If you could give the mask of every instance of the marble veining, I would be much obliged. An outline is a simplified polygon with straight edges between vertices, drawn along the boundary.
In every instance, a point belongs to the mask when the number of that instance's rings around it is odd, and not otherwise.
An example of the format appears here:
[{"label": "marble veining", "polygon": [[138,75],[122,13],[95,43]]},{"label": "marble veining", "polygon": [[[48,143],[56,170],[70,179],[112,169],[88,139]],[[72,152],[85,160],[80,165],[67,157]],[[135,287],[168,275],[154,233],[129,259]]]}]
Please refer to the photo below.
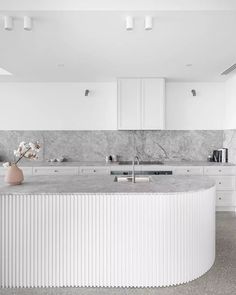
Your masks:
[{"label": "marble veining", "polygon": [[223,146],[229,150],[229,158],[230,162],[235,163],[236,163],[236,130],[225,130],[223,136]]},{"label": "marble veining", "polygon": [[154,160],[185,161],[206,161],[208,155],[215,149],[221,148],[223,143],[223,131],[219,130],[179,131],[174,131],[160,130],[158,131],[0,131],[0,160],[4,161],[12,159],[13,151],[21,141],[39,140],[43,147],[39,157],[39,161],[46,161],[51,158],[57,158],[60,156],[65,156],[70,161],[78,162],[83,161],[104,161],[106,155],[118,155],[121,160],[130,160],[136,153],[143,160]]},{"label": "marble veining", "polygon": [[27,177],[26,181],[22,184],[17,186],[10,186],[5,184],[2,177],[0,180],[0,194],[41,194],[54,193],[58,194],[63,193],[131,193],[165,193],[188,192],[193,192],[208,189],[214,186],[215,184],[213,180],[205,176],[151,176],[151,181],[147,183],[120,183],[114,182],[114,176],[107,175],[93,176],[50,176],[50,180],[47,176]]}]

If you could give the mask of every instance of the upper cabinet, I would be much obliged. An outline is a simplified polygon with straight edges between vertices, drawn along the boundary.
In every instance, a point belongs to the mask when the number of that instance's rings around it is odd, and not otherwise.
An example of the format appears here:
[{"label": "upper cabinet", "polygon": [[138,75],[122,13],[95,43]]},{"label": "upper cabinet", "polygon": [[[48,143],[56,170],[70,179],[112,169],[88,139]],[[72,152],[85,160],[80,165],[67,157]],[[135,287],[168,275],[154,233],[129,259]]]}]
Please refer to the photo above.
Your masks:
[{"label": "upper cabinet", "polygon": [[118,80],[118,130],[157,130],[164,129],[165,125],[165,80],[160,78],[126,78]]}]

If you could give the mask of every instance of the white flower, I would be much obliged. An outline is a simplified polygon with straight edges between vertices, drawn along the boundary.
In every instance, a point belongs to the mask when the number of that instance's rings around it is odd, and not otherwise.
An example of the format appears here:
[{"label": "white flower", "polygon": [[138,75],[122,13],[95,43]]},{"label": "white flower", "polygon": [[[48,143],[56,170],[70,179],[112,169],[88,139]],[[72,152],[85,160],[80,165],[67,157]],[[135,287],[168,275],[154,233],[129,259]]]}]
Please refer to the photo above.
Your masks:
[{"label": "white flower", "polygon": [[3,162],[3,167],[6,168],[10,166],[10,163],[9,162],[5,162],[4,164]]},{"label": "white flower", "polygon": [[20,157],[21,155],[20,151],[18,150],[14,150],[14,153],[15,157]]},{"label": "white flower", "polygon": [[38,142],[32,143],[31,141],[29,144],[29,148],[30,147],[32,151],[34,151],[38,152],[40,150],[40,146]]},{"label": "white flower", "polygon": [[25,147],[26,143],[26,141],[25,143],[24,141],[20,143],[19,146],[20,147]]}]

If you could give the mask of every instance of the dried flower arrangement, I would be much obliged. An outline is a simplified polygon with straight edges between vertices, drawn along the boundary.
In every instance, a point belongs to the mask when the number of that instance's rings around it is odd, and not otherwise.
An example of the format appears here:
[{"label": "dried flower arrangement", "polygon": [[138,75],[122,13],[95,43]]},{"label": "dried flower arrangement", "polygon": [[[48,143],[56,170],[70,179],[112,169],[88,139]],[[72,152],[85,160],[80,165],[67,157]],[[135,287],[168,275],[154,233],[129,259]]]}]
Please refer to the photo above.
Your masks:
[{"label": "dried flower arrangement", "polygon": [[33,143],[31,142],[27,143],[25,142],[21,142],[17,150],[14,150],[14,156],[19,159],[13,162],[6,162],[2,165],[6,168],[9,167],[13,165],[17,165],[23,158],[27,158],[30,160],[34,160],[38,158],[38,153],[40,150],[40,145],[38,141]]}]

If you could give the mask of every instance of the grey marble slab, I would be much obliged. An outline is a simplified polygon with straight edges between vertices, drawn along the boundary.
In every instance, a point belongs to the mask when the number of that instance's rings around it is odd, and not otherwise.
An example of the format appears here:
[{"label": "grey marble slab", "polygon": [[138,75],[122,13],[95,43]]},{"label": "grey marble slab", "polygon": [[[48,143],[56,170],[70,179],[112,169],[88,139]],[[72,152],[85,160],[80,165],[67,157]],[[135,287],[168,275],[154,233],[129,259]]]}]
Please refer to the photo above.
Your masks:
[{"label": "grey marble slab", "polygon": [[23,184],[15,186],[10,186],[4,183],[4,179],[0,177],[0,194],[49,194],[54,193],[58,194],[63,193],[135,193],[167,193],[192,192],[207,189],[215,185],[213,180],[205,176],[151,176],[151,181],[147,183],[122,183],[114,182],[114,176],[32,176],[27,178]]},{"label": "grey marble slab", "polygon": [[228,155],[230,162],[235,163],[236,163],[236,130],[225,130],[223,136],[223,147],[228,148],[229,155],[228,153]]},{"label": "grey marble slab", "polygon": [[12,160],[13,152],[21,141],[32,141],[39,140],[42,146],[40,154],[40,160],[45,162],[49,159],[64,156],[70,161],[76,162],[81,161],[104,161],[107,155],[118,155],[121,160],[130,160],[136,154],[143,160],[158,160],[181,161],[206,161],[208,155],[215,149],[222,148],[223,140],[223,131],[219,130],[207,131],[208,130],[190,131],[170,131],[164,130],[150,131],[145,131],[0,131],[0,160]]}]

